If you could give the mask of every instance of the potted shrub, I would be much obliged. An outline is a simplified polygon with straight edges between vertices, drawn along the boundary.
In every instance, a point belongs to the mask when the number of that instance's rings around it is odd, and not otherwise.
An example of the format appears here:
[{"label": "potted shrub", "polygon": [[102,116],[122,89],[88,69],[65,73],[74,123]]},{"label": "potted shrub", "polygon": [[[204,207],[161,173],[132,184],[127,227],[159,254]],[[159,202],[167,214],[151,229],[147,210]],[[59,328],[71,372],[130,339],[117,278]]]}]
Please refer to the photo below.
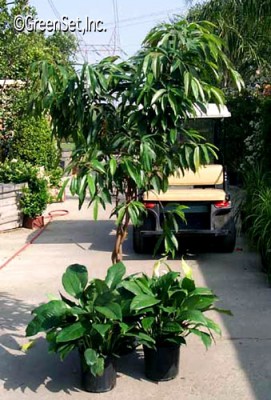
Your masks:
[{"label": "potted shrub", "polygon": [[206,317],[205,312],[214,310],[230,314],[229,311],[219,309],[214,307],[214,302],[218,299],[209,288],[197,288],[193,279],[190,268],[183,262],[185,277],[181,278],[180,273],[171,271],[167,265],[168,272],[163,275],[159,276],[158,272],[161,264],[160,260],[155,267],[153,276],[149,277],[145,275],[132,277],[122,284],[126,290],[131,292],[133,297],[130,306],[131,311],[137,318],[138,335],[136,340],[143,345],[145,360],[145,373],[148,378],[155,381],[161,381],[173,379],[178,374],[180,346],[186,343],[186,337],[192,333],[200,337],[206,348],[211,345],[213,338],[213,332],[220,334],[220,327],[212,320]]},{"label": "potted shrub", "polygon": [[27,228],[32,229],[36,227],[40,228],[40,227],[44,226],[44,218],[42,214],[46,210],[49,194],[48,196],[47,180],[43,178],[39,178],[38,176],[34,176],[29,179],[28,183],[28,187],[23,190],[22,195],[20,202],[21,209],[24,215],[24,220],[23,225]]},{"label": "potted shrub", "polygon": [[26,336],[33,336],[40,332],[46,332],[46,338],[49,343],[49,351],[58,353],[62,361],[74,348],[79,351],[81,361],[82,383],[84,389],[91,392],[103,392],[111,390],[116,384],[116,357],[120,354],[122,346],[126,339],[132,336],[132,326],[123,322],[125,317],[126,301],[119,293],[118,288],[125,273],[125,267],[121,262],[109,268],[105,279],[92,279],[88,284],[88,273],[85,266],[75,264],[68,267],[62,278],[62,283],[65,290],[75,300],[70,300],[61,294],[61,299],[51,301],[36,308],[32,311],[34,317],[27,327]]}]

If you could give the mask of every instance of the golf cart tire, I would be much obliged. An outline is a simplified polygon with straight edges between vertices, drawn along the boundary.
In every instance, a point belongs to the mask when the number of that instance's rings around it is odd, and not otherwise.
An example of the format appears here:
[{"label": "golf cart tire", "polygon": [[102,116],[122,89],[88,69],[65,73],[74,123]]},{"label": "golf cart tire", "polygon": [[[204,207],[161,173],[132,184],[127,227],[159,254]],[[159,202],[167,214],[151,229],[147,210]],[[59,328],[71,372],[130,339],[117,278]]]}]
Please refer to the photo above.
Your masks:
[{"label": "golf cart tire", "polygon": [[234,251],[236,243],[236,229],[234,221],[232,217],[228,222],[227,224],[227,228],[229,231],[230,232],[226,236],[219,238],[218,239],[218,251],[222,253],[231,253]]},{"label": "golf cart tire", "polygon": [[142,254],[146,252],[146,243],[145,243],[143,235],[142,236],[141,231],[139,228],[133,227],[133,248],[135,253]]}]

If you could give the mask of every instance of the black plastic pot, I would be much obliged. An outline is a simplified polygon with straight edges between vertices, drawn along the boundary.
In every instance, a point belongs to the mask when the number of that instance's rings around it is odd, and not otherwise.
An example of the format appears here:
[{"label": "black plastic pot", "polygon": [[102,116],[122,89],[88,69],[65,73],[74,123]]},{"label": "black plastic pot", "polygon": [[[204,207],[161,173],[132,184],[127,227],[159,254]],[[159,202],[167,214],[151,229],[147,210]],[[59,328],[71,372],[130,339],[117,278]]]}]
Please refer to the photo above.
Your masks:
[{"label": "black plastic pot", "polygon": [[81,356],[81,371],[82,385],[83,389],[89,392],[98,393],[107,392],[113,389],[116,384],[116,359],[113,357],[109,357],[105,359],[105,367],[104,372],[102,376],[94,376],[91,372],[89,368],[86,364],[83,356]]},{"label": "black plastic pot", "polygon": [[148,347],[143,346],[144,351],[145,373],[146,377],[151,380],[156,381],[167,381],[175,378],[179,371],[179,364],[180,346],[172,344],[164,344],[162,345],[156,346],[156,350],[147,348]]}]

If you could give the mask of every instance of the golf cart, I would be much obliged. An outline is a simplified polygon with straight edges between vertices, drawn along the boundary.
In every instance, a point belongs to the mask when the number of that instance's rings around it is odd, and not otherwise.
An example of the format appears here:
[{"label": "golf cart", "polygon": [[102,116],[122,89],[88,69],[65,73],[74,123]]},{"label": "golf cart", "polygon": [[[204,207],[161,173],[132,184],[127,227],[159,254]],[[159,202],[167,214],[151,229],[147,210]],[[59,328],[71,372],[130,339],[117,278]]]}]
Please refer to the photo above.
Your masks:
[{"label": "golf cart", "polygon": [[[162,230],[163,212],[173,204],[178,204],[188,206],[184,211],[186,222],[182,221],[180,217],[178,221],[179,230],[177,235],[181,240],[191,238],[195,240],[199,238],[205,237],[214,244],[214,249],[223,252],[231,252],[235,249],[236,235],[235,223],[232,214],[232,206],[229,191],[226,171],[221,155],[217,163],[209,164],[205,166],[201,166],[196,173],[190,170],[186,170],[183,176],[182,171],[177,171],[174,175],[169,177],[169,186],[167,191],[158,193],[151,191],[144,192],[139,195],[139,200],[142,201],[147,211],[146,215],[141,226],[133,228],[133,244],[135,252],[142,253],[148,250],[149,239],[154,238],[162,234]],[[208,104],[205,114],[200,110],[196,110],[196,118],[189,120],[189,124],[201,131],[208,141],[221,146],[217,139],[221,140],[221,124],[224,118],[230,117],[230,114],[226,106],[219,107],[214,104]]]}]

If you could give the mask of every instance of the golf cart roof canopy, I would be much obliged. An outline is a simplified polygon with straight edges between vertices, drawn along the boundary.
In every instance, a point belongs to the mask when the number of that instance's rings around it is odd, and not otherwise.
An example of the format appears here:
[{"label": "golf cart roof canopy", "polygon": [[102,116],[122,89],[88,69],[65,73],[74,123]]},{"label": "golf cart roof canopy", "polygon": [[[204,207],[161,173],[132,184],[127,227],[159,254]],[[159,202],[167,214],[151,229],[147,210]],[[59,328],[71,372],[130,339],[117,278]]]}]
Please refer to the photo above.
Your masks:
[{"label": "golf cart roof canopy", "polygon": [[200,118],[210,118],[208,119],[215,118],[226,118],[231,117],[231,114],[228,109],[225,105],[219,105],[219,106],[214,103],[208,103],[206,107],[206,113],[203,112],[199,107],[195,106],[195,116],[192,117],[197,119]]}]

